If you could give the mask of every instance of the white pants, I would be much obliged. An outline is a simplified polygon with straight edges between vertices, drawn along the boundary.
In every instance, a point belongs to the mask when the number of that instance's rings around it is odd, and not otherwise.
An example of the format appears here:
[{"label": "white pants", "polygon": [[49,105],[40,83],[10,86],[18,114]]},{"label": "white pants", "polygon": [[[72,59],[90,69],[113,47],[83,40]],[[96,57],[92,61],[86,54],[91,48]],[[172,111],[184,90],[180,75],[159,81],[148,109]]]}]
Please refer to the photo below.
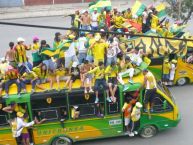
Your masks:
[{"label": "white pants", "polygon": [[128,69],[124,72],[119,73],[119,77],[118,80],[123,86],[124,82],[122,79],[123,76],[127,74],[129,74],[129,77],[132,78],[134,74],[134,68],[130,68]]}]

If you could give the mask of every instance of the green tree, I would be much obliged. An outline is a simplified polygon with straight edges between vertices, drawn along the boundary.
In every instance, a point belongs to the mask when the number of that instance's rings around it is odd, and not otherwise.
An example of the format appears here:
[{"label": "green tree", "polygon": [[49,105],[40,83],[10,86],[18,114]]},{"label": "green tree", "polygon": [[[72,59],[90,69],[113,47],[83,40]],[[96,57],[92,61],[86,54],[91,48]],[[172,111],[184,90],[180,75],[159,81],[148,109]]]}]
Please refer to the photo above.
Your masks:
[{"label": "green tree", "polygon": [[187,24],[187,22],[191,19],[193,12],[193,0],[163,0],[166,1],[168,5],[167,10],[167,11],[169,15],[170,16],[176,20],[181,20],[183,24]]}]

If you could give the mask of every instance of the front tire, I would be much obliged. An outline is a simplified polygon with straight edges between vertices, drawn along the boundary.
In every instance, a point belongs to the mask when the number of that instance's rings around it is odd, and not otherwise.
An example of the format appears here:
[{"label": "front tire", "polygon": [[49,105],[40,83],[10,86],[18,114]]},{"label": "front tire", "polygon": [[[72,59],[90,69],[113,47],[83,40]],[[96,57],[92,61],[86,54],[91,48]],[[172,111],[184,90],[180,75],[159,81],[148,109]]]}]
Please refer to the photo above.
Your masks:
[{"label": "front tire", "polygon": [[184,85],[188,82],[186,78],[182,77],[184,78],[179,78],[177,81],[177,85],[179,86],[183,86]]},{"label": "front tire", "polygon": [[72,142],[69,138],[65,137],[58,137],[56,138],[55,138],[51,145],[72,145]]},{"label": "front tire", "polygon": [[157,132],[157,128],[155,126],[151,125],[147,126],[146,126],[143,128],[142,129],[140,133],[140,136],[144,138],[149,138],[155,136]]}]

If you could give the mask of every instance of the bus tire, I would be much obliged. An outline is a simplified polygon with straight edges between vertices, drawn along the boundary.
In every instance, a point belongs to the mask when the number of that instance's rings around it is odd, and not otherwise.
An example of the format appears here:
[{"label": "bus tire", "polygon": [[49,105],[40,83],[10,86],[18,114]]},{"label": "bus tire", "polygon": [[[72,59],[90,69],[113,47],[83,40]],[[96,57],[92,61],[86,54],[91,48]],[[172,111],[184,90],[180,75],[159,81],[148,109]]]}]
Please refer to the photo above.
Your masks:
[{"label": "bus tire", "polygon": [[144,138],[149,138],[154,136],[154,134],[155,136],[157,132],[157,128],[156,127],[152,125],[148,125],[148,126],[143,127],[141,131],[140,132],[140,136]]},{"label": "bus tire", "polygon": [[72,143],[71,139],[70,139],[66,137],[60,136],[62,137],[56,137],[53,141],[51,145],[72,145]]},{"label": "bus tire", "polygon": [[184,77],[181,78],[180,77],[177,81],[177,85],[179,86],[181,86],[185,85],[188,81],[188,79]]}]

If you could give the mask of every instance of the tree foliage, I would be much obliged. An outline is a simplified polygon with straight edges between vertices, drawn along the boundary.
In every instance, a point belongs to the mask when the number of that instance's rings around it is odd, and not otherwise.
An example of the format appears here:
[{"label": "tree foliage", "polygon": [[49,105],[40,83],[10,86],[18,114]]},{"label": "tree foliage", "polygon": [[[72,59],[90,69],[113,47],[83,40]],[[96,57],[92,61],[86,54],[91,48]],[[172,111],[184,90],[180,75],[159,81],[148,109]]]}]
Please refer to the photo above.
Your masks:
[{"label": "tree foliage", "polygon": [[167,11],[169,15],[170,16],[176,20],[181,20],[183,24],[186,24],[191,18],[193,14],[193,0],[163,0],[166,1],[168,5],[167,10]]}]

